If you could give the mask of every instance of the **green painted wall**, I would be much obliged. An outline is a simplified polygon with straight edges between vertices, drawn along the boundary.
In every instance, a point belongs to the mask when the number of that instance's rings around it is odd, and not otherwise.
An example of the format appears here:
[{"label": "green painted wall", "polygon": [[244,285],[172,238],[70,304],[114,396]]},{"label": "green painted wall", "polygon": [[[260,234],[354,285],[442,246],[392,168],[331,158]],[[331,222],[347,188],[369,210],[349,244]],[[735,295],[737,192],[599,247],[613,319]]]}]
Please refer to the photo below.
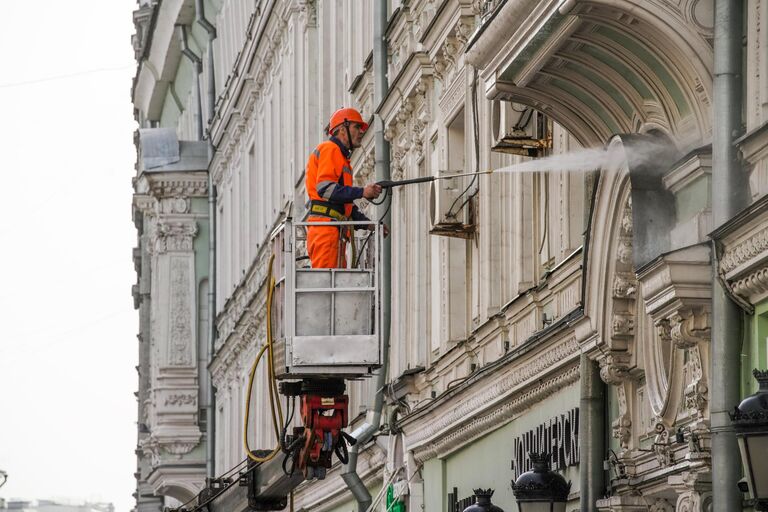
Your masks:
[{"label": "green painted wall", "polygon": [[424,489],[424,503],[426,512],[442,512],[446,510],[447,504],[447,494],[448,490],[445,485],[446,480],[445,469],[445,461],[440,459],[432,459],[425,462],[423,467]]},{"label": "green painted wall", "polygon": [[756,368],[763,370],[768,369],[768,298],[755,306],[755,312],[753,316],[746,319],[745,331],[749,333],[744,342],[742,349],[741,359],[742,363],[742,382],[741,387],[742,397],[745,397],[757,391],[758,387],[757,382],[752,375],[752,370]]},{"label": "green painted wall", "polygon": [[710,205],[711,191],[711,177],[708,175],[704,175],[694,181],[676,193],[675,198],[677,217],[677,223],[685,222]]},{"label": "green painted wall", "polygon": [[[209,270],[209,223],[207,219],[202,219],[197,221],[198,232],[193,242],[193,247],[195,254],[195,276],[198,289],[202,281],[208,278]],[[193,213],[207,215],[208,211],[208,205],[207,198],[193,198],[191,202],[191,210]]]},{"label": "green painted wall", "polygon": [[[447,493],[457,487],[459,500],[473,495],[473,489],[481,487],[495,489],[493,503],[508,512],[512,512],[517,510],[511,487],[511,481],[514,476],[511,466],[514,438],[560,414],[579,406],[579,385],[577,384],[562,390],[538,404],[524,415],[499,428],[442,460],[434,459],[426,462],[423,470],[425,485],[425,512],[445,512],[447,504]],[[566,469],[562,474],[578,488],[579,469],[577,465]],[[575,501],[569,505],[569,509],[579,505]]]},{"label": "green painted wall", "polygon": [[[328,512],[358,512],[357,502],[352,498],[350,493],[350,499],[339,505],[333,508],[328,510]],[[381,489],[381,482],[367,489],[374,500]],[[385,496],[381,498],[381,503],[384,503],[385,499]],[[382,510],[380,507],[375,510]]]}]

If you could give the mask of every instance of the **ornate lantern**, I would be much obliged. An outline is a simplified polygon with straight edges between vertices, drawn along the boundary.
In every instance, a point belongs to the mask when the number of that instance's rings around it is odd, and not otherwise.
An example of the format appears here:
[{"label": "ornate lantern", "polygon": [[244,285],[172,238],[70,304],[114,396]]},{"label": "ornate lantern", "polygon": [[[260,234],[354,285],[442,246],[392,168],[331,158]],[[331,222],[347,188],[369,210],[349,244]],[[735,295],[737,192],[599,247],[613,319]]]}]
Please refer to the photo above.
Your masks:
[{"label": "ornate lantern", "polygon": [[476,500],[476,503],[465,508],[463,512],[505,512],[501,508],[491,503],[491,498],[494,492],[494,489],[475,489],[474,492]]},{"label": "ornate lantern", "polygon": [[768,371],[761,371],[754,369],[753,374],[759,385],[758,391],[741,402],[730,415],[735,429],[740,448],[745,478],[750,495],[754,502],[754,509],[760,511],[768,511],[768,455]]},{"label": "ornate lantern", "polygon": [[529,457],[533,465],[533,470],[523,473],[512,485],[512,489],[518,504],[520,512],[565,512],[568,495],[570,491],[571,483],[566,481],[562,476],[550,470],[549,463],[549,454],[543,454],[529,453]]}]

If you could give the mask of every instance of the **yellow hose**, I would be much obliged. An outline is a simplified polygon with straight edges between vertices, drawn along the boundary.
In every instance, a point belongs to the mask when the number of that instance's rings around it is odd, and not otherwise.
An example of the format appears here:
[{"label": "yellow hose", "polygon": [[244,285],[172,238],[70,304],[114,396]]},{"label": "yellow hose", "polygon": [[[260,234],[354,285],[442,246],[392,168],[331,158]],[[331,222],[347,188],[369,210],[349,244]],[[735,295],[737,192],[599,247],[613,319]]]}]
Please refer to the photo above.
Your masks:
[{"label": "yellow hose", "polygon": [[[272,328],[272,303],[276,282],[272,272],[274,259],[272,254],[268,266],[268,288],[266,306],[266,317],[267,321],[266,332],[267,342],[259,351],[250,370],[246,402],[243,433],[243,442],[246,453],[251,460],[259,463],[271,460],[280,450],[280,431],[284,421],[283,417],[282,408],[277,390],[274,368],[274,362]],[[267,351],[269,392],[269,400],[273,424],[278,445],[266,457],[258,457],[253,454],[250,448],[248,438],[248,428],[252,388],[257,367],[265,351]]]}]

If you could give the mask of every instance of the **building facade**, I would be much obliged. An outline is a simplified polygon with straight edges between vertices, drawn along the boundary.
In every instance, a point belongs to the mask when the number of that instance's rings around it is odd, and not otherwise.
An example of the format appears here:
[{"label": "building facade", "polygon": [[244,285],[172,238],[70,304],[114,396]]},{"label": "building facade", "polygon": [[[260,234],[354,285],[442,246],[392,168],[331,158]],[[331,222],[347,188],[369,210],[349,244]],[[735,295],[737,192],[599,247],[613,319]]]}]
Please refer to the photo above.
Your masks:
[{"label": "building facade", "polygon": [[[636,511],[702,511],[712,509],[712,454],[713,274],[740,311],[746,330],[732,345],[741,356],[742,397],[755,390],[748,371],[768,367],[768,293],[765,252],[768,227],[768,43],[765,34],[766,0],[744,1],[743,98],[743,131],[735,140],[748,193],[741,212],[724,223],[713,221],[713,149],[716,145],[714,0],[433,0],[389,1],[386,33],[388,90],[381,102],[374,101],[374,0],[142,0],[135,15],[138,70],[132,91],[139,125],[134,210],[138,231],[136,304],[140,312],[138,508],[147,511],[188,501],[205,485],[207,444],[214,443],[208,462],[219,476],[245,459],[242,438],[249,369],[264,340],[269,236],[288,214],[300,219],[304,211],[303,172],[309,153],[322,140],[329,115],[340,106],[356,106],[366,119],[379,118],[390,146],[392,180],[503,168],[539,157],[556,156],[531,172],[501,172],[394,189],[390,204],[392,296],[386,418],[376,438],[361,449],[357,471],[373,497],[390,493],[409,510],[454,511],[479,487],[495,489],[494,504],[516,511],[510,482],[529,468],[528,451],[550,452],[553,466],[572,482],[567,510]],[[293,494],[294,510],[352,511],[358,508],[336,465],[325,480],[302,484]],[[264,369],[255,380],[250,446],[274,447]],[[358,184],[374,181],[374,133],[371,129],[351,159]],[[374,403],[371,379],[349,385],[352,427],[362,422]],[[206,420],[209,371],[215,393],[215,435]],[[210,317],[216,320],[212,355],[207,349]],[[210,253],[209,222],[213,217],[215,253]],[[212,312],[206,310],[210,291],[216,293]],[[372,217],[382,211],[361,203]]]}]

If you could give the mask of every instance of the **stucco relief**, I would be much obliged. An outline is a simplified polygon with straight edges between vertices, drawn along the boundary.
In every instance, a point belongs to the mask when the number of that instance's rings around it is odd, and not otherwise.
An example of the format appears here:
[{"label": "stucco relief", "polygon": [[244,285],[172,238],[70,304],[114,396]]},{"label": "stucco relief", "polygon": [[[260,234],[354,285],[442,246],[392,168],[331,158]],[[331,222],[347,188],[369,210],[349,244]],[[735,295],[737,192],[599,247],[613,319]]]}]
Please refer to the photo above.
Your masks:
[{"label": "stucco relief", "polygon": [[171,288],[170,309],[168,317],[169,321],[168,364],[172,366],[193,366],[193,357],[192,348],[193,342],[192,321],[192,300],[190,291],[192,283],[190,273],[190,264],[188,258],[172,258],[170,265],[170,282]]},{"label": "stucco relief", "polygon": [[193,249],[193,240],[198,231],[197,224],[193,221],[161,221],[157,223],[157,228],[154,233],[154,238],[152,246],[153,254],[162,254],[168,252],[191,252]]},{"label": "stucco relief", "polygon": [[712,506],[711,479],[711,474],[707,472],[699,472],[687,471],[681,474],[669,477],[668,481],[670,486],[678,492],[678,496],[675,508],[675,512],[699,512],[710,511]]},{"label": "stucco relief", "polygon": [[731,222],[716,230],[712,235],[716,242],[721,255],[719,259],[719,269],[720,276],[732,293],[734,300],[740,304],[744,310],[748,310],[768,296],[768,230],[766,218],[768,218],[768,196],[764,196],[752,204],[749,209],[737,223]]},{"label": "stucco relief", "polygon": [[[413,447],[413,455],[417,462],[421,463],[435,457],[444,457],[460,448],[469,442],[482,436],[502,425],[510,419],[522,413],[558,391],[579,381],[579,369],[576,365],[550,378],[544,379],[517,395],[482,414],[472,413],[467,415],[473,419],[468,423],[457,427],[460,422],[454,419],[453,427],[433,441]],[[472,402],[482,402],[484,397],[481,395]],[[415,445],[409,440],[407,445]]]},{"label": "stucco relief", "polygon": [[[169,206],[177,213],[186,213],[186,207],[181,205],[179,199],[186,201],[191,197],[203,197],[207,196],[207,178],[205,173],[199,173],[195,176],[181,176],[175,173],[171,174],[166,176],[162,175],[155,176],[151,175],[147,178],[149,190],[152,196],[160,201],[167,200],[172,201],[159,205],[158,213],[171,213],[170,211],[166,211]],[[183,207],[184,211],[178,211],[182,209]]]},{"label": "stucco relief", "polygon": [[[578,365],[562,369],[556,375],[534,382],[536,376],[577,354],[579,346],[574,337],[558,342],[551,348],[526,361],[518,361],[488,383],[475,385],[474,391],[465,397],[461,395],[433,410],[403,418],[400,425],[405,434],[407,447],[415,447],[416,458],[423,461],[445,451],[455,449],[463,443],[486,433],[549,395],[578,380]],[[468,424],[465,418],[476,418]]]}]

